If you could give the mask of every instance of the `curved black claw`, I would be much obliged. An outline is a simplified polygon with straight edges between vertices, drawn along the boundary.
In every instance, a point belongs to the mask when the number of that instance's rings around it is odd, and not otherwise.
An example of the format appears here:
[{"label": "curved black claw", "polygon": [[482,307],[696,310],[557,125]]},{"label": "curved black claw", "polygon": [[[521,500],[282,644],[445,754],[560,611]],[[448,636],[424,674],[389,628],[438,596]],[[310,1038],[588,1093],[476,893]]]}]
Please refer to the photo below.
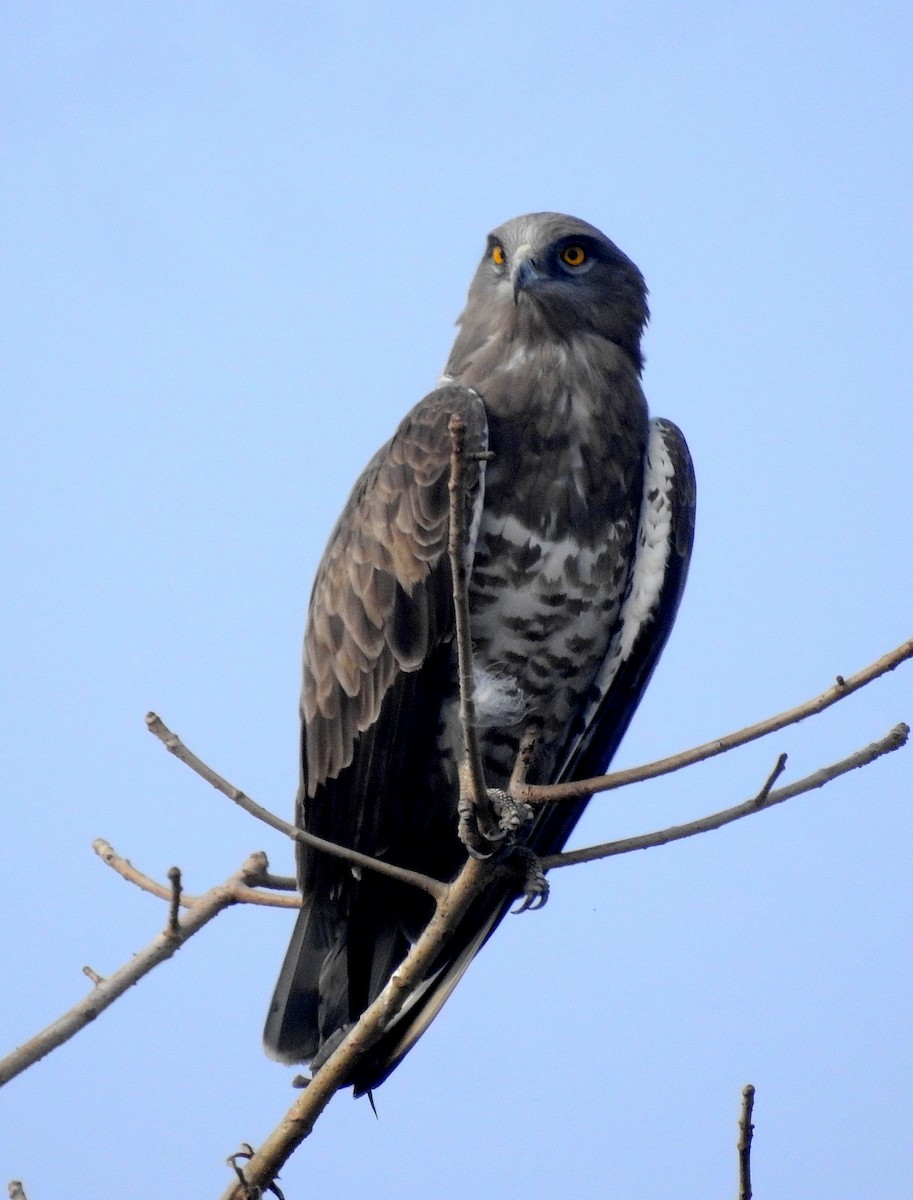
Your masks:
[{"label": "curved black claw", "polygon": [[538,858],[532,851],[525,847],[515,847],[510,851],[509,862],[521,877],[523,901],[517,909],[512,910],[514,915],[527,911],[534,911],[543,907],[547,902],[549,894],[549,885]]}]

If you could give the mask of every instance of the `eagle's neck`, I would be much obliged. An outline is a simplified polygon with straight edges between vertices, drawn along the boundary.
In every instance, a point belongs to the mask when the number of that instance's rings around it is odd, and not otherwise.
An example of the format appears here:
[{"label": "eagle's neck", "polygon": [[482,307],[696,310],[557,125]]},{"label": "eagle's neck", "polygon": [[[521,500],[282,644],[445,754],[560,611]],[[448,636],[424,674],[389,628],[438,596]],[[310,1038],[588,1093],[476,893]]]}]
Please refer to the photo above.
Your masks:
[{"label": "eagle's neck", "polygon": [[637,497],[647,436],[647,410],[636,366],[616,344],[592,334],[565,341],[524,341],[485,345],[463,364],[454,381],[478,391],[488,412],[490,448],[495,456],[486,471],[485,511],[489,518],[511,515],[539,536],[560,539],[572,534],[588,546],[602,543],[616,520],[636,520],[632,498]]}]

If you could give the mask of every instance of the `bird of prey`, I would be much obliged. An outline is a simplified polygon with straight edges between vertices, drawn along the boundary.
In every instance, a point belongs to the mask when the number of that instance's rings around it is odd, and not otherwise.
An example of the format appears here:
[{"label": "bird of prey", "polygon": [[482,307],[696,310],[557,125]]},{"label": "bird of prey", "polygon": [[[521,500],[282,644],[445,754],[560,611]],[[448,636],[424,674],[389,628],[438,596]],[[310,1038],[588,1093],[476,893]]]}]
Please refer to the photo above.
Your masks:
[{"label": "bird of prey", "polygon": [[[359,477],[322,556],[311,597],[304,647],[299,825],[328,840],[447,881],[467,858],[458,834],[460,733],[451,573],[448,551],[449,416],[460,413],[473,459],[467,491],[469,605],[479,737],[488,787],[505,787],[524,731],[534,723],[540,733],[528,780],[554,783],[604,772],[630,721],[669,633],[684,586],[694,531],[694,476],[686,442],[671,421],[650,419],[641,386],[641,336],[648,317],[645,282],[636,266],[597,228],[564,214],[538,213],[512,219],[492,232],[470,288],[457,338],[438,387],[416,405]],[[283,1062],[319,1062],[379,993],[431,915],[433,901],[419,890],[299,844],[298,868],[303,903],[264,1029],[267,1052]],[[382,1082],[429,1024],[519,891],[501,881],[478,898],[420,988],[350,1079],[358,1095]],[[546,805],[519,838],[537,856],[561,849],[587,803]]]}]

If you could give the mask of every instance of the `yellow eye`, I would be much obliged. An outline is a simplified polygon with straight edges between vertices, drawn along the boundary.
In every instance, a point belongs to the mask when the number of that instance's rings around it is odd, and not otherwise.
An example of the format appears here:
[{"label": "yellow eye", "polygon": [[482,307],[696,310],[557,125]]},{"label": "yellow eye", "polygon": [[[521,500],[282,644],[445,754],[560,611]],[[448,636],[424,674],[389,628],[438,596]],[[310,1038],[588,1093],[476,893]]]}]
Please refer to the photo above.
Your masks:
[{"label": "yellow eye", "polygon": [[495,265],[500,266],[505,263],[505,254],[503,248],[500,244],[495,244],[491,250],[491,258]]},{"label": "yellow eye", "polygon": [[571,245],[564,249],[561,254],[562,261],[572,267],[579,267],[586,261],[587,257],[586,251],[579,245]]}]

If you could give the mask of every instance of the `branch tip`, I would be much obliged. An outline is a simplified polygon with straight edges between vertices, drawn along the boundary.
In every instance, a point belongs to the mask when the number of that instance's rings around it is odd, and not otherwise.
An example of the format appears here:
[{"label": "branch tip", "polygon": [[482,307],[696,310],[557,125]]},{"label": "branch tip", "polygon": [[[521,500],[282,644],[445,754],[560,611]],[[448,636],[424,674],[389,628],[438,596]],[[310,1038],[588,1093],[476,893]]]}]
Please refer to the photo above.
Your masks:
[{"label": "branch tip", "polygon": [[788,759],[787,753],[781,753],[773,769],[755,798],[755,803],[757,807],[761,807],[766,801],[772,789],[773,785],[784,772]]},{"label": "branch tip", "polygon": [[750,1155],[754,1126],[751,1121],[755,1092],[755,1086],[748,1083],[742,1090],[742,1102],[739,1123],[739,1136],[737,1147],[739,1159],[739,1189],[738,1194],[739,1200],[751,1200],[750,1161]]},{"label": "branch tip", "polygon": [[182,884],[181,869],[173,865],[167,872],[167,877],[171,886],[168,923],[165,929],[169,937],[178,937],[180,930],[179,918],[181,902]]}]

